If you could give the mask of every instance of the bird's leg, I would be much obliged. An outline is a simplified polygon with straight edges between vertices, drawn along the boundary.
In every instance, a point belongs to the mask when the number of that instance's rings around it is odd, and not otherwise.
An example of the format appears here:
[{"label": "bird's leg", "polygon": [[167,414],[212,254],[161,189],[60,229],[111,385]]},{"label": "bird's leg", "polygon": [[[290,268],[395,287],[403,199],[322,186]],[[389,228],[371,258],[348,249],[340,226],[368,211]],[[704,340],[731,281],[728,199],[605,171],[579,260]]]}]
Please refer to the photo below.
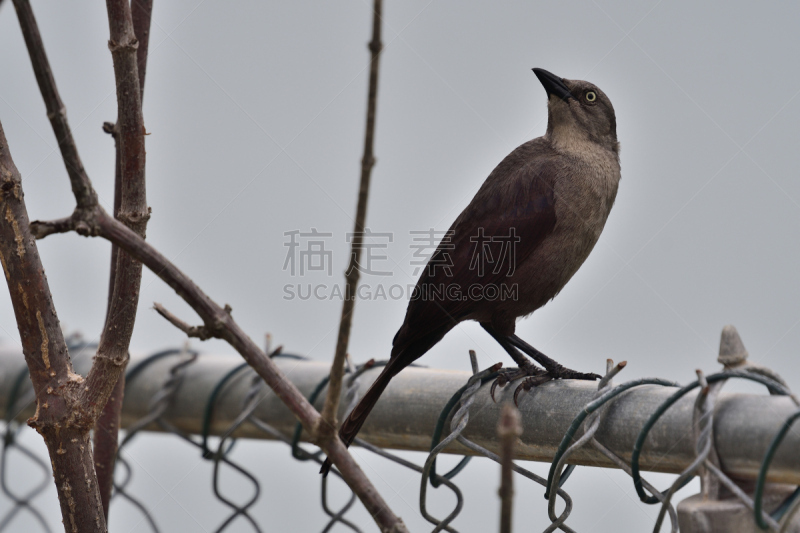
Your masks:
[{"label": "bird's leg", "polygon": [[592,380],[601,379],[600,375],[592,373],[585,373],[579,372],[566,368],[544,354],[514,334],[505,337],[505,339],[510,345],[528,355],[542,365],[547,371],[542,375],[536,375],[526,378],[516,389],[514,395],[515,405],[518,400],[518,396],[521,391],[528,391],[532,388],[551,380],[560,379],[571,379]]},{"label": "bird's leg", "polygon": [[531,366],[532,364],[511,342],[510,338],[497,333],[491,325],[486,323],[481,323],[481,325],[504,349],[514,360],[520,368]]},{"label": "bird's leg", "polygon": [[600,375],[592,373],[585,373],[579,372],[566,368],[544,354],[523,340],[515,334],[513,334],[507,337],[508,342],[541,364],[545,368],[552,379],[571,379],[592,380],[601,379]]},{"label": "bird's leg", "polygon": [[[491,390],[492,398],[494,398],[494,391],[498,385],[503,385],[521,378],[525,378],[515,391],[514,396],[515,405],[521,391],[525,391],[555,379],[573,379],[592,380],[601,379],[599,375],[592,373],[583,373],[566,368],[544,354],[514,334],[508,335],[503,335],[497,332],[490,323],[481,323],[482,327],[498,342],[515,361],[518,365],[519,369],[509,369],[502,373],[493,384]],[[531,363],[523,354],[527,355],[542,365],[544,370]]]},{"label": "bird's leg", "polygon": [[[493,400],[495,399],[495,391],[498,386],[504,386],[509,383],[522,378],[527,378],[526,382],[533,379],[539,379],[543,383],[549,380],[546,370],[538,367],[529,360],[518,348],[511,344],[510,340],[506,337],[499,334],[488,324],[481,323],[484,328],[504,349],[518,365],[518,369],[504,369],[499,372],[499,375],[492,385],[490,390],[490,394]],[[517,400],[517,395],[518,389],[515,393],[515,404]]]}]

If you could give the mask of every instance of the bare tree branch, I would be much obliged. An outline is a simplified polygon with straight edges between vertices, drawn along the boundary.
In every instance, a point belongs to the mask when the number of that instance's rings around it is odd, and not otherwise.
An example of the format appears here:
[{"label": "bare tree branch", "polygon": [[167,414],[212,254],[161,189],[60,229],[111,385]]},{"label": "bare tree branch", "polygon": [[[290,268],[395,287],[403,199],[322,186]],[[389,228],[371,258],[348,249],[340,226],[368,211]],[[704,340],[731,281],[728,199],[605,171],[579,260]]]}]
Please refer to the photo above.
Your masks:
[{"label": "bare tree branch", "polygon": [[30,5],[28,0],[14,0],[14,4],[18,17],[25,42],[30,56],[36,79],[42,94],[50,121],[58,143],[78,206],[84,208],[90,208],[98,204],[96,193],[92,187],[78,154],[77,148],[66,118],[66,110],[60,98],[39,31]]},{"label": "bare tree branch", "polygon": [[[211,300],[196,284],[159,252],[131,230],[112,218],[98,205],[91,211],[77,208],[73,216],[75,231],[84,236],[100,236],[116,244],[130,255],[141,262],[157,275],[191,306],[201,318],[207,331],[215,337],[223,339],[233,346],[292,412],[312,436],[321,416],[280,370],[241,329],[232,318],[229,307],[222,308]],[[394,514],[338,438],[334,434],[326,440],[318,438],[318,442],[341,473],[343,478],[358,496],[382,531],[398,533],[407,531],[401,519]]]},{"label": "bare tree branch", "polygon": [[[36,223],[37,232],[47,234],[70,227],[83,236],[102,236],[148,267],[179,294],[201,317],[208,332],[232,345],[265,381],[311,434],[315,435],[321,417],[296,388],[233,320],[229,308],[225,309],[216,304],[189,278],[132,230],[107,214],[98,203],[96,194],[82,165],[66,119],[66,114],[58,94],[28,0],[14,0],[36,75],[68,172],[77,204],[70,223]],[[65,345],[56,321],[53,331],[58,331],[59,346],[64,374],[81,385],[75,395],[68,395],[70,411],[76,419],[69,422],[86,436],[83,441],[76,439],[83,455],[77,456],[72,441],[66,450],[50,446],[59,439],[47,435],[47,424],[40,429],[51,450],[57,483],[64,475],[58,459],[80,457],[89,459],[83,462],[83,492],[95,494],[95,501],[79,501],[80,512],[88,515],[91,510],[96,524],[105,528],[88,439],[88,432],[111,394],[111,390],[121,371],[120,360],[99,352],[86,381],[72,373]],[[318,438],[319,443],[339,470],[383,532],[401,533],[408,531],[372,485],[339,439],[334,436]],[[126,34],[126,22],[110,13],[124,0],[108,0],[112,41],[112,54],[132,47],[134,43],[121,39],[115,42],[112,36]],[[18,172],[7,189],[22,195]],[[47,359],[48,351],[41,342],[38,360]],[[51,317],[56,318],[48,292],[44,291]],[[0,243],[0,250],[16,242],[13,237]],[[74,516],[61,504],[66,523]],[[372,154],[364,162],[364,167],[372,167]],[[35,247],[35,242],[28,232],[27,245]],[[26,319],[29,327],[34,327],[26,314],[19,322]],[[0,225],[0,232],[8,231],[8,225]],[[36,354],[36,343],[27,353]],[[26,214],[24,228],[28,231]],[[87,526],[83,531],[95,531]]]},{"label": "bare tree branch", "polygon": [[110,34],[109,46],[113,59],[117,90],[118,114],[116,129],[119,144],[121,181],[121,193],[120,218],[140,235],[144,235],[144,231],[149,215],[147,210],[144,174],[145,168],[144,124],[142,113],[137,51],[139,43],[134,32],[130,5],[127,0],[107,0],[107,4]]},{"label": "bare tree branch", "polygon": [[153,0],[131,0],[132,21],[135,35],[139,42],[137,51],[138,73],[140,92],[140,98],[143,102],[146,70],[148,56],[150,29],[152,12]]},{"label": "bare tree branch", "polygon": [[[125,369],[138,299],[141,264],[119,253],[118,262],[124,263],[115,279],[114,293],[105,330],[102,336],[95,361],[85,382],[85,387],[73,409],[81,410],[94,424]],[[112,32],[110,46],[115,57],[115,69],[118,81],[118,93],[124,93],[118,100],[124,135],[118,135],[120,146],[120,166],[130,178],[131,186],[123,189],[122,196],[127,192],[134,205],[125,216],[143,234],[147,216],[144,194],[144,129],[142,124],[136,61],[136,39],[132,35],[129,7],[126,22],[109,22]],[[96,194],[82,164],[66,118],[66,112],[56,87],[34,15],[27,0],[15,0],[15,5],[36,76],[70,179],[79,210],[89,210],[98,205]],[[113,479],[113,458],[116,451],[116,437],[113,442],[99,448],[106,453],[100,457],[100,469],[104,474],[105,511]],[[89,230],[73,214],[72,218],[34,226],[34,233],[41,237],[54,232],[62,232],[71,227],[82,234]],[[121,383],[115,394],[110,410],[117,413],[121,407],[122,393]],[[101,426],[112,431],[97,432],[102,435],[116,433],[118,421],[112,418]],[[125,52],[128,48],[133,51],[132,70],[124,65]],[[125,19],[124,7],[117,6],[114,16]],[[94,465],[91,469],[92,488],[97,489]],[[87,507],[84,511],[99,514],[97,507]],[[144,205],[144,217],[136,212],[140,205]],[[102,507],[101,497],[96,503]],[[84,440],[88,440],[88,428]]]},{"label": "bare tree branch", "polygon": [[375,161],[373,153],[380,53],[382,49],[381,36],[381,22],[382,0],[374,0],[372,36],[369,46],[371,53],[365,137],[356,215],[349,265],[346,274],[346,286],[337,341],[328,390],[322,412],[322,420],[326,423],[319,428],[320,432],[334,433],[338,424],[336,418],[344,370],[344,365],[348,347],[357,288],[360,275],[360,260],[363,242],[371,173]]},{"label": "bare tree branch", "polygon": [[[319,424],[320,416],[316,411],[280,370],[241,329],[232,318],[229,307],[223,308],[216,304],[189,278],[159,252],[131,230],[108,215],[99,205],[93,211],[77,208],[73,216],[76,232],[85,236],[100,236],[116,244],[134,258],[140,261],[172,288],[197,312],[209,334],[227,341],[265,381],[281,400],[292,412],[311,435],[316,435],[315,431]],[[335,434],[326,439],[317,435],[317,442],[325,451],[383,531],[400,532],[407,531],[401,520],[391,510]]]},{"label": "bare tree branch", "polygon": [[[144,239],[149,212],[146,202],[144,125],[142,111],[141,91],[144,79],[139,77],[138,65],[142,60],[138,52],[142,44],[135,34],[131,6],[127,0],[107,0],[110,35],[109,45],[114,65],[119,118],[113,128],[116,152],[115,165],[115,196],[114,215]],[[118,431],[124,394],[124,369],[127,365],[129,344],[133,332],[138,304],[142,270],[141,264],[112,245],[108,303],[106,320],[98,348],[98,354],[108,354],[111,363],[122,367],[112,393],[97,422],[94,437],[95,461],[104,513],[107,519],[113,484],[114,467],[118,443]],[[140,10],[139,25],[147,26],[142,31],[149,35],[149,8],[143,14]],[[147,36],[144,37],[144,54],[147,48]]]},{"label": "bare tree branch", "polygon": [[25,357],[36,394],[37,410],[28,423],[42,435],[47,445],[66,531],[102,532],[106,530],[93,463],[89,434],[94,422],[93,414],[83,400],[91,386],[80,376],[74,373],[35,241],[31,234],[21,186],[21,177],[11,158],[3,130],[0,123],[0,242],[0,258],[9,289]]},{"label": "bare tree branch", "polygon": [[207,330],[206,326],[192,326],[182,320],[162,306],[160,303],[154,303],[154,308],[157,312],[174,326],[186,334],[189,338],[197,338],[201,340],[206,340],[210,338],[214,338],[213,334]]},{"label": "bare tree branch", "polygon": [[35,239],[40,240],[52,234],[61,233],[66,233],[75,230],[73,218],[71,216],[51,221],[35,221],[30,223],[31,233]]},{"label": "bare tree branch", "polygon": [[[198,313],[209,333],[228,342],[263,379],[267,384],[298,419],[307,431],[313,436],[321,416],[280,370],[246,334],[232,318],[230,308],[224,309],[214,302],[189,278],[159,252],[125,226],[112,218],[98,206],[92,213],[80,212],[89,216],[85,221],[90,230],[88,235],[103,237],[117,244],[129,254],[140,261],[172,288]],[[326,440],[317,436],[317,444],[322,447],[340,471],[344,479],[357,495],[382,530],[386,532],[398,532],[407,531],[401,520],[390,509],[338,438],[334,435]]]}]

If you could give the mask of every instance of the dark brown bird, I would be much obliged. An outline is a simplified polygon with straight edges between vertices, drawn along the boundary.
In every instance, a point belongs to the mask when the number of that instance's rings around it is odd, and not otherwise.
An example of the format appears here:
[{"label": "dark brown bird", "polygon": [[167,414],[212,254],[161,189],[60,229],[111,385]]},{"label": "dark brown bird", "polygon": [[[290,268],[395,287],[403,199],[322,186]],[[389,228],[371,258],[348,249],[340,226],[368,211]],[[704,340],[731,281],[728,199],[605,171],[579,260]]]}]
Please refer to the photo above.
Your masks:
[{"label": "dark brown bird", "polygon": [[[553,379],[597,379],[599,375],[576,372],[558,364],[515,335],[515,319],[528,315],[555,297],[581,266],[599,238],[616,197],[620,173],[615,113],[610,101],[600,89],[586,81],[562,79],[543,69],[533,69],[548,94],[548,123],[545,135],[520,145],[495,168],[450,229],[420,277],[402,325],[393,340],[391,358],[374,383],[340,427],[339,436],[349,446],[391,379],[441,340],[459,321],[476,320],[511,355],[520,368],[505,370],[491,388],[525,377],[515,394]],[[326,474],[331,464],[327,460],[321,471]],[[523,353],[545,367],[536,367]]]}]

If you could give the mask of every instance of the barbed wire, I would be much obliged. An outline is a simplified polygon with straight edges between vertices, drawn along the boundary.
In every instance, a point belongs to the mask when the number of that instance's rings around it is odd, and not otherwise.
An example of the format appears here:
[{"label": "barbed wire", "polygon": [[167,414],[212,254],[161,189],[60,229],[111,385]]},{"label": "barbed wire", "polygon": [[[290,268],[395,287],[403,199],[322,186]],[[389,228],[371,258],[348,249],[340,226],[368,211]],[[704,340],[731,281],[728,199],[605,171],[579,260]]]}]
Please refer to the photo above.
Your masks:
[{"label": "barbed wire", "polygon": [[[717,497],[721,485],[751,510],[758,527],[779,533],[786,533],[800,508],[800,486],[769,515],[762,509],[768,468],[780,444],[800,416],[800,409],[789,417],[775,435],[763,459],[752,498],[722,471],[714,446],[713,426],[716,401],[723,386],[731,379],[744,379],[764,385],[771,395],[786,395],[799,407],[798,399],[774,371],[742,361],[726,362],[725,371],[707,376],[698,370],[696,379],[685,386],[658,378],[643,378],[616,385],[612,381],[626,365],[608,360],[606,372],[592,398],[571,423],[556,452],[546,479],[514,463],[511,469],[545,488],[549,524],[543,531],[575,532],[566,522],[573,510],[573,500],[563,487],[575,467],[567,462],[581,448],[590,446],[631,476],[638,497],[646,504],[659,504],[660,509],[653,531],[657,533],[668,515],[673,533],[678,531],[677,514],[671,500],[677,491],[699,474],[703,496]],[[230,458],[236,442],[234,434],[245,423],[288,445],[295,460],[323,463],[322,451],[301,446],[302,428],[298,423],[292,436],[285,435],[257,415],[257,406],[272,392],[245,363],[230,370],[218,382],[206,402],[200,436],[188,435],[163,417],[181,386],[188,368],[201,356],[186,345],[181,349],[163,350],[142,360],[126,372],[126,381],[131,384],[151,363],[169,357],[176,357],[168,376],[150,402],[147,414],[128,427],[119,446],[114,498],[123,498],[137,509],[154,533],[160,532],[153,515],[129,487],[134,473],[121,451],[144,429],[155,424],[199,450],[202,457],[213,462],[212,491],[215,497],[231,511],[214,531],[223,532],[238,520],[244,520],[256,533],[263,531],[250,512],[260,497],[260,485],[254,474]],[[500,463],[499,456],[463,436],[477,392],[498,375],[499,364],[480,371],[474,351],[469,353],[474,375],[446,403],[434,429],[430,451],[423,465],[418,465],[358,438],[356,445],[420,474],[419,513],[434,526],[432,532],[459,533],[452,525],[464,508],[464,495],[453,479],[466,468],[472,456],[466,456],[446,474],[436,474],[436,459],[441,452],[456,441],[474,453]],[[9,396],[4,423],[3,446],[0,452],[0,490],[12,503],[11,509],[0,516],[0,533],[22,513],[29,513],[45,532],[51,532],[43,513],[32,502],[50,485],[50,466],[17,439],[24,426],[14,419],[35,398],[25,369],[16,377]],[[693,410],[692,432],[697,456],[666,490],[660,491],[641,477],[639,462],[647,435],[656,423],[679,399],[699,387]],[[678,387],[650,417],[638,433],[629,464],[595,438],[614,400],[625,392],[644,385]],[[216,404],[233,381],[250,378],[250,386],[236,418],[221,434],[213,450],[209,442]],[[328,519],[321,532],[329,532],[337,523],[356,533],[363,530],[345,515],[353,509],[357,496],[352,492],[340,509],[330,509],[327,478],[321,477],[320,504]],[[31,468],[42,473],[42,480],[23,493],[14,492],[8,473],[8,455],[15,450],[30,461]],[[386,361],[370,361],[356,366],[347,358],[345,389],[346,414],[355,407],[360,395],[362,374],[368,369],[386,365]],[[434,489],[445,486],[454,494],[457,503],[445,518],[433,517],[427,508],[428,484]],[[253,487],[248,497],[236,499],[223,493],[219,483],[220,471],[225,466]],[[94,347],[81,343],[79,338],[71,337],[70,353],[91,354]],[[313,390],[308,399],[314,404],[328,384],[327,376]],[[306,360],[303,356],[284,354],[279,347],[268,356]],[[561,514],[555,513],[557,496],[565,503]],[[334,467],[332,475],[341,477]]]}]

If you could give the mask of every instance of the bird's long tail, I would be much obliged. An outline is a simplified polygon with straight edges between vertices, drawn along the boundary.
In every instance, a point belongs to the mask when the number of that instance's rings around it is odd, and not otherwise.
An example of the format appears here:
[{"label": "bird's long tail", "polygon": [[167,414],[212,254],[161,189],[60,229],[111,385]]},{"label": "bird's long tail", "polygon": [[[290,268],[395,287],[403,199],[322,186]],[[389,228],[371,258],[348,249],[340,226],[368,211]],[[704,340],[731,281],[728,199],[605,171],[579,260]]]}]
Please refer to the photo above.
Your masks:
[{"label": "bird's long tail", "polygon": [[[399,364],[399,358],[393,358],[386,364],[381,373],[343,423],[339,431],[339,437],[348,448],[351,445],[367,418],[373,408],[391,380],[405,365]],[[320,473],[326,476],[332,465],[329,458],[323,463]]]},{"label": "bird's long tail", "polygon": [[339,435],[344,444],[349,447],[352,443],[370,413],[392,378],[400,371],[396,358],[388,362],[381,373],[368,390],[364,396],[345,420],[340,428]]},{"label": "bird's long tail", "polygon": [[[424,335],[412,336],[410,326],[405,322],[394,339],[391,356],[381,373],[343,423],[339,431],[339,436],[347,448],[351,445],[362,426],[380,397],[393,377],[420,357],[443,338],[443,336],[458,322],[454,320],[452,322],[438,328],[430,330]],[[323,463],[320,473],[326,476],[332,464],[329,458]]]}]

